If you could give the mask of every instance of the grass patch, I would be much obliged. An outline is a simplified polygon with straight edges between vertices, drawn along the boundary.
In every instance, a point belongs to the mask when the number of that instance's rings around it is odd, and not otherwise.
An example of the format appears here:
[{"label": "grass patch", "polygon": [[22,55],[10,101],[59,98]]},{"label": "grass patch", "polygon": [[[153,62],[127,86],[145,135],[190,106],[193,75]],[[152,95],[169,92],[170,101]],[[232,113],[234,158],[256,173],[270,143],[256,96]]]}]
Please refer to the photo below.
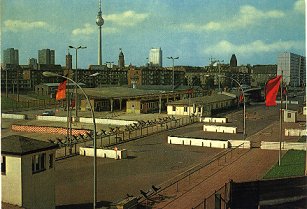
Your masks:
[{"label": "grass patch", "polygon": [[290,150],[282,157],[281,161],[281,165],[279,167],[278,163],[269,171],[266,174],[263,178],[266,179],[282,178],[287,177],[302,176],[304,175],[305,165],[305,151],[295,150]]}]

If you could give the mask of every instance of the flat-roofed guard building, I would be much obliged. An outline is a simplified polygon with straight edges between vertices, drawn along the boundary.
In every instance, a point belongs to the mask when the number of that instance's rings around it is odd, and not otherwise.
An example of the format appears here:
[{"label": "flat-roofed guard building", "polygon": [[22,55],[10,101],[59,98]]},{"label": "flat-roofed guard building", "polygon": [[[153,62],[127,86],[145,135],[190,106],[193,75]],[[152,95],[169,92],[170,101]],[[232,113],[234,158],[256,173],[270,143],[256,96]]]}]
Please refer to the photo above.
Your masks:
[{"label": "flat-roofed guard building", "polygon": [[[159,88],[152,86],[148,86],[148,88],[143,87],[141,88],[114,87],[96,88],[85,88],[84,91],[88,96],[93,107],[95,111],[110,111],[112,112],[116,110],[126,110],[127,113],[144,113],[161,112],[166,110],[166,105],[169,101],[173,101],[188,97],[188,95],[193,96],[197,94],[203,95],[207,92],[199,90],[192,94],[189,91],[189,87],[183,87],[174,91],[166,88]],[[89,110],[89,106],[83,97],[81,100],[81,111]],[[80,92],[77,93],[82,96]]]},{"label": "flat-roofed guard building", "polygon": [[167,106],[167,114],[170,115],[184,115],[188,116],[191,115],[195,115],[201,117],[206,116],[210,116],[214,113],[221,111],[224,109],[228,109],[232,107],[237,106],[237,98],[235,95],[233,96],[221,94],[213,94],[215,95],[208,96],[198,97],[187,99],[180,100],[168,103]]},{"label": "flat-roofed guard building", "polygon": [[2,202],[8,203],[13,205],[17,205],[21,207],[35,209],[55,209],[55,153],[58,145],[51,143],[37,140],[17,135],[11,135],[13,136],[8,136],[1,139],[1,163],[2,185]]}]

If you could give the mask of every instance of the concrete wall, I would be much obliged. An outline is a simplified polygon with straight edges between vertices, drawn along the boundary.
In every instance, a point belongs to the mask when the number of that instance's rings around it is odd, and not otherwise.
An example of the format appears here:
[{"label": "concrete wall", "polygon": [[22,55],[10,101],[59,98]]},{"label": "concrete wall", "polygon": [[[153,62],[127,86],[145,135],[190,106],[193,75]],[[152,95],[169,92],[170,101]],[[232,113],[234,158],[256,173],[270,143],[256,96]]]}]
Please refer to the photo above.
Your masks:
[{"label": "concrete wall", "polygon": [[227,133],[237,133],[237,127],[233,127],[221,126],[205,125],[204,124],[203,129],[206,132],[212,132]]},{"label": "concrete wall", "polygon": [[[104,119],[96,118],[95,120],[96,124],[101,124],[114,125],[118,125],[122,126],[131,124],[136,123],[138,122],[136,121],[119,120],[113,119]],[[36,119],[38,120],[55,121],[63,122],[67,122],[67,117],[49,116],[37,116]],[[79,120],[82,123],[92,123],[92,118],[86,118],[80,117]],[[73,120],[74,122],[74,117]]]},{"label": "concrete wall", "polygon": [[36,115],[36,120],[40,120],[51,121],[66,122],[67,122],[67,117],[51,116],[42,116],[38,115],[37,117]]},{"label": "concrete wall", "polygon": [[215,148],[229,148],[228,143],[228,141],[216,140],[199,139],[195,138],[186,138],[182,137],[168,136],[168,143],[171,144],[186,145],[195,146],[199,146]]},{"label": "concrete wall", "polygon": [[[22,190],[23,198],[23,205],[25,208],[38,209],[55,209],[55,150],[49,150],[42,152],[36,153],[24,156],[22,162],[22,182],[23,192]],[[32,173],[32,156],[36,155],[36,154],[46,153],[45,166],[45,170],[37,173]],[[53,167],[49,169],[49,154],[53,154]]]},{"label": "concrete wall", "polygon": [[[108,158],[119,159],[123,159],[127,158],[127,150],[125,149],[122,150],[106,149],[97,148],[97,157]],[[93,148],[89,147],[80,147],[79,152],[80,155],[89,156],[94,156],[94,152]]]},{"label": "concrete wall", "polygon": [[[95,121],[97,124],[101,124],[116,125],[123,126],[135,123],[137,123],[137,121],[118,120],[114,119],[101,119],[97,118],[99,119],[95,119]],[[80,122],[85,123],[92,123],[92,118],[80,118]]]},{"label": "concrete wall", "polygon": [[246,140],[228,140],[229,143],[231,148],[237,147],[242,148],[250,149],[251,147],[251,142]]},{"label": "concrete wall", "polygon": [[[297,150],[305,150],[306,148],[306,143],[292,142],[282,142],[281,146],[282,150],[288,150],[292,149]],[[278,142],[268,142],[262,141],[261,144],[261,149],[274,150],[279,150],[280,148],[280,143]]]},{"label": "concrete wall", "polygon": [[1,185],[2,193],[2,201],[14,205],[22,206],[22,180],[21,176],[22,172],[21,165],[21,157],[10,156],[6,156],[6,175],[2,174],[2,183],[1,181],[2,187]]},{"label": "concrete wall", "polygon": [[10,119],[24,119],[22,120],[27,119],[27,116],[23,114],[10,114],[2,113],[1,116],[1,118],[5,119],[3,118]]},{"label": "concrete wall", "polygon": [[200,122],[216,123],[227,123],[228,121],[228,119],[226,118],[217,118],[207,117],[203,117],[205,118],[200,118]]},{"label": "concrete wall", "polygon": [[285,136],[307,136],[307,130],[303,129],[285,129]]},{"label": "concrete wall", "polygon": [[[40,126],[21,125],[12,125],[11,128],[11,130],[16,131],[26,132],[35,133],[42,133],[47,134],[45,133],[55,134],[67,135],[67,130],[66,128],[58,127]],[[90,133],[90,131],[89,130],[81,129],[72,129],[72,135],[77,135],[81,134],[82,135],[86,133]]]}]

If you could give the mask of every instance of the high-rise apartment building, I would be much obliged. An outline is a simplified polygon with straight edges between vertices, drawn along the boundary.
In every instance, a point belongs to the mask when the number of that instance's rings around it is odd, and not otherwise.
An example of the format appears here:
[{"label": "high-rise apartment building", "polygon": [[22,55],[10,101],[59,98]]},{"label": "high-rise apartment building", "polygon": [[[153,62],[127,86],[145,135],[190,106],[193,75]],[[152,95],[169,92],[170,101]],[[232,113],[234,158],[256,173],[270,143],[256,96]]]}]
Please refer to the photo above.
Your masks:
[{"label": "high-rise apartment building", "polygon": [[38,50],[38,63],[41,64],[45,64],[54,65],[55,63],[55,50],[45,49],[41,49],[43,50]]},{"label": "high-rise apartment building", "polygon": [[9,49],[3,50],[3,65],[10,64],[19,65],[19,54],[18,49],[11,48],[7,48]]},{"label": "high-rise apartment building", "polygon": [[33,58],[29,58],[28,61],[29,68],[30,67],[34,69],[37,69],[38,67],[37,59]]},{"label": "high-rise apartment building", "polygon": [[150,48],[149,57],[149,65],[152,66],[157,66],[162,67],[162,52],[161,48],[152,48],[151,50]]},{"label": "high-rise apartment building", "polygon": [[294,86],[300,86],[305,82],[306,78],[306,58],[302,56],[293,53],[287,52],[283,52],[278,55],[277,62],[277,75],[282,75],[283,73],[283,80],[287,85]]}]

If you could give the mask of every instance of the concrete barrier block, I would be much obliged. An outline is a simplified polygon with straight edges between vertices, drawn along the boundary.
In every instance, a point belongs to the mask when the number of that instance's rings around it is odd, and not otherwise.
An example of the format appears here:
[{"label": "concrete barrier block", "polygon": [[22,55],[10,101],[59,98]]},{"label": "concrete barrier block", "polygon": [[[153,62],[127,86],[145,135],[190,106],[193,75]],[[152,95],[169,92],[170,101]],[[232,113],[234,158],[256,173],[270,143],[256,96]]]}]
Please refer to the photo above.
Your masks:
[{"label": "concrete barrier block", "polygon": [[224,149],[229,147],[228,142],[229,141],[215,140],[211,140],[195,138],[186,138],[182,137],[168,136],[168,143],[171,144],[182,145],[195,146],[199,146],[215,148],[222,148]]},{"label": "concrete barrier block", "polygon": [[23,120],[27,119],[27,116],[23,114],[12,114],[2,113],[1,116],[1,118],[6,119],[19,119]]},{"label": "concrete barrier block", "polygon": [[[97,148],[96,150],[97,157],[106,158],[120,159],[124,159],[127,158],[127,150],[125,149],[105,149]],[[80,147],[79,149],[79,153],[80,155],[89,156],[94,156],[94,149],[91,147]]]},{"label": "concrete barrier block", "polygon": [[233,127],[221,126],[208,125],[204,125],[203,128],[204,131],[207,132],[212,132],[227,133],[233,133],[233,134],[237,133],[237,127]]}]

